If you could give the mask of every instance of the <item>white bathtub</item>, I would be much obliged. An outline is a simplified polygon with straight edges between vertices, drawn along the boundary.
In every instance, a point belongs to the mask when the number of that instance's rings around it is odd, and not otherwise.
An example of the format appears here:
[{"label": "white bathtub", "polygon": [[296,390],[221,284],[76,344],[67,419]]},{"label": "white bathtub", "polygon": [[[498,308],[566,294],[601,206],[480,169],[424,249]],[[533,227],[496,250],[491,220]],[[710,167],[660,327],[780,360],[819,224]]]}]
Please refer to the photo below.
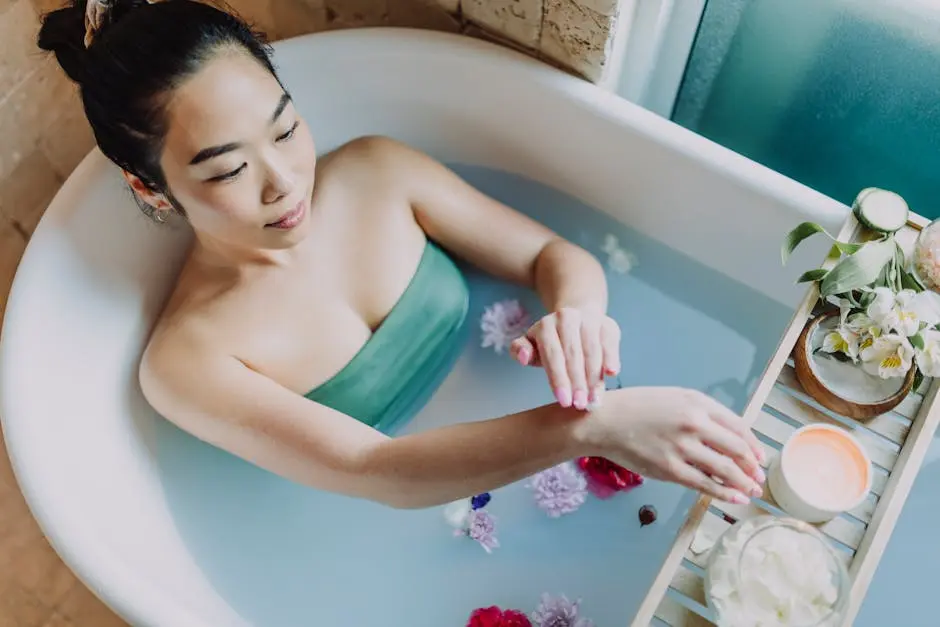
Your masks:
[{"label": "white bathtub", "polygon": [[[114,167],[94,150],[68,180],[39,224],[18,271],[7,310],[0,349],[0,415],[14,470],[33,513],[60,556],[97,595],[133,625],[167,627],[222,627],[251,625],[209,581],[182,541],[154,466],[152,434],[157,419],[139,394],[135,373],[144,339],[177,269],[189,232],[154,225],[139,216]],[[798,253],[791,268],[781,269],[777,252],[783,233],[808,217],[835,231],[848,208],[584,82],[505,49],[468,38],[429,32],[387,29],[343,31],[297,38],[276,45],[276,60],[322,152],[362,134],[386,134],[412,144],[445,161],[487,165],[547,183],[785,304],[793,305],[803,291],[792,283],[799,270],[821,258],[821,242]]]}]

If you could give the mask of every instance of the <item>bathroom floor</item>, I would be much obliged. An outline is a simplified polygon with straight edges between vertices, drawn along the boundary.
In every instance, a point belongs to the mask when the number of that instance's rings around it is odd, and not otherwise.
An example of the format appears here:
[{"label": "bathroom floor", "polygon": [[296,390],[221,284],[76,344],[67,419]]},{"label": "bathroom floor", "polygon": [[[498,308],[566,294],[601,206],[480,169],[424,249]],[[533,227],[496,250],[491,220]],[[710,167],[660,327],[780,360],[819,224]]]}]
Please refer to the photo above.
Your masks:
[{"label": "bathroom floor", "polygon": [[[29,511],[23,497],[18,488],[4,446],[0,451],[0,627],[118,627],[126,624],[111,612],[75,578],[49,545]],[[4,215],[0,206],[0,317],[3,312],[13,274],[26,242],[20,227]]]}]

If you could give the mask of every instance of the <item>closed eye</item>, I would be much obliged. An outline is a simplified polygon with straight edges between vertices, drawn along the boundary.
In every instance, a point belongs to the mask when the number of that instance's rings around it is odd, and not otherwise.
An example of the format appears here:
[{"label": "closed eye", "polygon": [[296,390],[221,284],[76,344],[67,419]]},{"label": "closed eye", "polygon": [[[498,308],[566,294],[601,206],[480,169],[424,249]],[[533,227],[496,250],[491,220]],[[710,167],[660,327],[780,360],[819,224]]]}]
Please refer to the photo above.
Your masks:
[{"label": "closed eye", "polygon": [[277,137],[277,141],[281,142],[290,140],[294,136],[295,132],[299,125],[299,121],[296,121],[288,131],[281,135]]},{"label": "closed eye", "polygon": [[207,179],[211,182],[221,182],[231,180],[235,178],[248,166],[244,163],[236,169],[221,175],[216,176],[209,179]]}]

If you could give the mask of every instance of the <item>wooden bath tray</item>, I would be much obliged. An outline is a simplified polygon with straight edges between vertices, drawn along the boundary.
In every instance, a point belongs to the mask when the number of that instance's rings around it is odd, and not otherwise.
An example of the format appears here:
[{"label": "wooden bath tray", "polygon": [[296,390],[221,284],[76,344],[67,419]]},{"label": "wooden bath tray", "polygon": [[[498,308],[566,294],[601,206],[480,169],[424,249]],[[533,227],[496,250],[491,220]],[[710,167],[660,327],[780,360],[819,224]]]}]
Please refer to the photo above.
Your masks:
[{"label": "wooden bath tray", "polygon": [[[852,625],[940,420],[940,403],[936,402],[940,379],[927,379],[893,411],[863,423],[831,413],[808,396],[796,379],[791,353],[806,322],[815,314],[820,301],[817,287],[813,283],[796,311],[743,414],[764,446],[768,465],[792,432],[800,425],[812,422],[836,423],[851,430],[867,449],[873,462],[874,476],[871,493],[861,506],[818,527],[826,534],[845,561],[851,580],[851,594],[844,626]],[[728,504],[702,496],[693,506],[630,627],[705,627],[716,624],[704,598],[703,578],[708,552],[701,549],[711,543],[736,520],[764,513],[786,515],[772,503],[772,496],[765,487],[765,495],[746,506]],[[896,236],[906,254],[910,253],[917,235],[929,221],[912,213],[908,223]],[[862,228],[851,213],[837,238],[842,241],[855,241],[864,234]]]}]

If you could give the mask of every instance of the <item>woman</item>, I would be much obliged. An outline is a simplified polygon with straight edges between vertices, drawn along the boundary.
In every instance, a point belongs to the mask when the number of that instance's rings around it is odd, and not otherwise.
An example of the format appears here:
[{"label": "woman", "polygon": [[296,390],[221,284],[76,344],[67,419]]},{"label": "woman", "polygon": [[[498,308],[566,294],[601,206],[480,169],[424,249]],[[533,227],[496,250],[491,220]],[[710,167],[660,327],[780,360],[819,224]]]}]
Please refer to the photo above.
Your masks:
[{"label": "woman", "polygon": [[[700,392],[674,388],[632,388],[608,392],[599,403],[605,377],[619,370],[619,328],[606,314],[606,283],[595,258],[533,221],[476,191],[439,163],[399,142],[377,137],[359,138],[318,159],[309,130],[268,59],[269,52],[242,21],[224,11],[190,0],[118,0],[104,10],[80,0],[45,17],[38,45],[54,52],[67,74],[80,85],[84,107],[101,151],[119,166],[140,202],[159,220],[175,212],[190,222],[196,241],[141,361],[140,380],[145,397],[158,412],[193,435],[296,482],[405,508],[425,507],[492,490],[577,456],[601,455],[651,477],[676,482],[728,501],[744,502],[761,491],[760,446],[738,416]],[[536,289],[550,312],[513,344],[512,354],[521,364],[544,367],[558,402],[510,415],[392,438],[387,435],[403,417],[401,399],[419,398],[431,372],[447,363],[467,311],[467,286],[449,255],[457,256],[495,275]],[[96,19],[86,28],[86,10]]]}]

